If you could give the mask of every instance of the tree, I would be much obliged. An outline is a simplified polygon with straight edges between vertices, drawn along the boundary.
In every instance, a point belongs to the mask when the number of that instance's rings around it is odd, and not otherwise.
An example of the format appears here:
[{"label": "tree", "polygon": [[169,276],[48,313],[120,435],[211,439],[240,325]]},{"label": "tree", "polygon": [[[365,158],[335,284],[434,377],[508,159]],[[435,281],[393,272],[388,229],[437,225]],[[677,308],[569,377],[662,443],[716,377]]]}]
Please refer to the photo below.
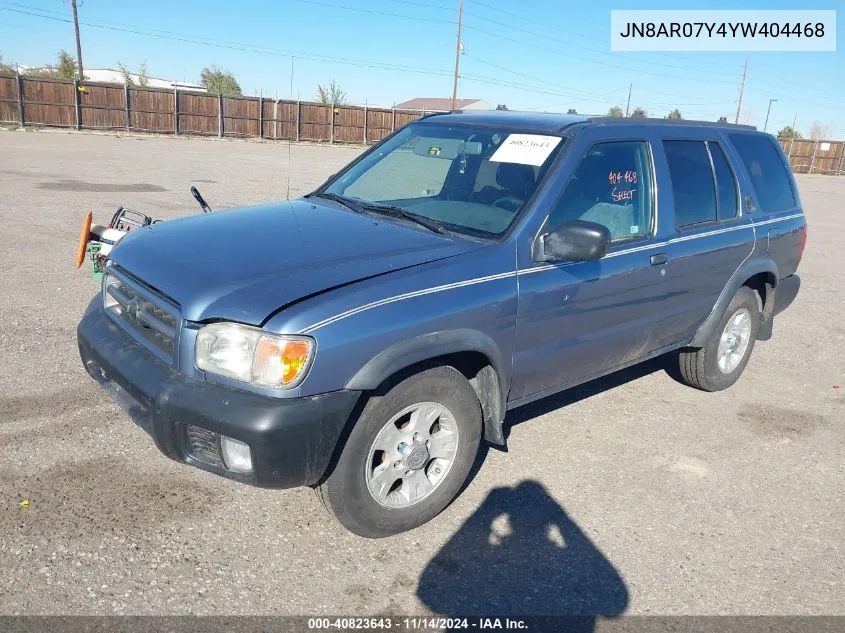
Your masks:
[{"label": "tree", "polygon": [[507,111],[508,109],[506,105],[504,104],[498,104],[496,108],[497,111]]},{"label": "tree", "polygon": [[608,112],[608,116],[618,118],[623,117],[624,113],[620,106],[612,106]]},{"label": "tree", "polygon": [[575,108],[569,108],[566,114],[571,115],[576,115],[578,114]]},{"label": "tree", "polygon": [[667,114],[665,118],[668,120],[682,120],[683,118],[681,112],[676,108]]},{"label": "tree", "polygon": [[726,116],[722,116],[718,119],[717,123],[722,124],[728,124],[728,121]]},{"label": "tree", "polygon": [[149,86],[150,78],[148,72],[147,64],[146,60],[139,65],[138,74],[138,81],[140,86],[145,87]]},{"label": "tree", "polygon": [[790,140],[800,140],[802,137],[802,135],[790,125],[787,125],[777,132],[777,138],[781,139]]},{"label": "tree", "polygon": [[61,79],[72,80],[77,78],[78,65],[73,57],[63,49],[58,52],[57,59],[57,65],[56,69],[57,77]]},{"label": "tree", "polygon": [[344,89],[333,79],[325,86],[318,84],[316,91],[316,101],[321,104],[328,105],[342,105],[346,103],[347,95]]},{"label": "tree", "polygon": [[123,80],[126,85],[135,85],[134,78],[133,80],[132,74],[126,66],[123,63],[119,62],[117,64],[120,72],[122,76]]},{"label": "tree", "polygon": [[631,118],[640,118],[642,119],[647,118],[648,115],[647,110],[639,106],[636,106],[631,114]]},{"label": "tree", "polygon": [[5,73],[14,73],[15,71],[15,67],[11,66],[11,65],[3,63],[2,59],[2,55],[0,55],[0,72]]},{"label": "tree", "polygon": [[143,87],[148,87],[150,79],[147,68],[147,62],[143,61],[139,66],[137,74],[132,73],[125,64],[118,62],[117,64],[125,84],[130,85],[135,85],[135,80],[133,75],[137,76],[138,84]]},{"label": "tree", "polygon": [[828,125],[826,125],[819,121],[814,121],[810,129],[809,138],[813,140],[821,140],[826,138],[830,138],[831,134],[831,127]]},{"label": "tree", "polygon": [[241,96],[242,92],[241,88],[234,76],[231,72],[222,70],[216,66],[202,68],[200,84],[205,87],[209,93],[218,94],[225,96]]},{"label": "tree", "polygon": [[72,80],[76,79],[78,67],[74,58],[64,50],[60,50],[57,55],[57,62],[55,66],[49,64],[42,68],[36,69],[29,69],[24,72],[29,76],[59,79]]}]

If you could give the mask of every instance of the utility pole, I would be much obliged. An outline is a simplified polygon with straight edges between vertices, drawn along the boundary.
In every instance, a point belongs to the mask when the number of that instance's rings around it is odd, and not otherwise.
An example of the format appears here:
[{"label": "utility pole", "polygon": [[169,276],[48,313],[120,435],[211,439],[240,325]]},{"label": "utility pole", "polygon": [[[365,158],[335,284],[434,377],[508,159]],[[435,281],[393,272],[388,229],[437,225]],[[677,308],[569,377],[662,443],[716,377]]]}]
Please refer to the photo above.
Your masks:
[{"label": "utility pole", "polygon": [[793,130],[795,130],[795,128],[797,121],[797,117],[798,113],[796,112],[794,116],[792,127]]},{"label": "utility pole", "polygon": [[738,124],[742,102],[744,90],[745,83],[747,75],[748,58],[747,57],[744,65],[742,81],[740,88],[739,98],[735,121],[735,124]]},{"label": "utility pole", "polygon": [[629,117],[629,111],[631,98],[632,88],[632,84],[633,83],[629,84],[629,91],[626,108],[625,113],[625,117]]},{"label": "utility pole", "polygon": [[290,93],[289,98],[292,99],[293,97],[293,90],[294,68],[294,63],[295,57],[291,55],[291,61],[290,84]]},{"label": "utility pole", "polygon": [[74,23],[77,51],[78,73],[78,77],[79,81],[82,81],[84,76],[81,44],[77,10],[77,0],[71,0],[72,11]]},{"label": "utility pole", "polygon": [[456,53],[453,89],[451,103],[451,110],[455,110],[458,89],[459,67],[459,63],[462,45],[461,42],[462,16],[462,12],[463,0],[459,0],[457,31]]},{"label": "utility pole", "polygon": [[775,98],[771,98],[769,101],[766,118],[765,120],[763,132],[766,132],[772,103],[777,101],[779,100]]}]

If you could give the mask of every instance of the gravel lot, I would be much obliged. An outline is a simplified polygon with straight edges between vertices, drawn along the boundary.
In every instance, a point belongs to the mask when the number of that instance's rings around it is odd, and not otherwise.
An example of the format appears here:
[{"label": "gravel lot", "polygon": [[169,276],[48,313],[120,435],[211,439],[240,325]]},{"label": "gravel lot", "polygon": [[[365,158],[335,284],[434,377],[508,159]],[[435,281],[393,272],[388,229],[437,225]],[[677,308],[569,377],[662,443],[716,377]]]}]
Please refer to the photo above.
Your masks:
[{"label": "gravel lot", "polygon": [[556,613],[581,608],[614,614],[845,614],[844,391],[833,387],[845,382],[845,329],[841,312],[845,263],[842,215],[845,179],[801,176],[799,182],[810,225],[808,246],[800,271],[805,286],[793,306],[776,320],[774,339],[758,345],[742,380],[726,393],[705,394],[678,384],[655,362],[510,413],[508,453],[490,449],[465,493],[433,522],[411,533],[375,542],[348,534],[325,514],[310,490],[273,491],[250,488],[168,460],[83,371],[76,352],[75,325],[97,287],[87,271],[71,266],[81,219],[87,209],[104,222],[120,203],[163,218],[199,212],[187,189],[195,183],[214,209],[284,198],[307,191],[356,155],[356,149],[225,141],[0,131],[0,598],[0,614],[387,614],[513,611]]}]

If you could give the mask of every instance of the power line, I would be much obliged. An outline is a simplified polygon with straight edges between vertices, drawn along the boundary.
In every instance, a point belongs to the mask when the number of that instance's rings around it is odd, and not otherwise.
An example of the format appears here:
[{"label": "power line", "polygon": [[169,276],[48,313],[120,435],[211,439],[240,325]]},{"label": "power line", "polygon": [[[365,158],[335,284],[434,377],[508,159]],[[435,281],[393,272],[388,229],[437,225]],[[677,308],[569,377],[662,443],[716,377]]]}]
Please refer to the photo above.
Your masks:
[{"label": "power line", "polygon": [[[705,64],[721,70],[724,68],[724,64],[720,62],[710,61],[703,59],[698,59],[692,62],[686,57],[682,55],[672,54],[665,52],[644,52],[644,54],[652,55],[684,61],[691,66],[694,64]],[[505,10],[478,0],[473,0],[474,4],[519,20],[542,25],[542,21],[522,14]],[[798,84],[821,95],[831,95],[829,96],[817,97],[817,99],[835,102],[829,105],[841,105],[842,97],[823,90],[818,86],[827,79],[812,84],[797,82],[793,82],[793,85]],[[756,74],[770,79],[778,83],[766,82],[762,82],[749,76],[749,82],[762,83],[770,88],[775,88],[782,89],[782,78],[772,74],[756,72]],[[576,37],[588,39],[594,39],[593,37],[560,28],[556,24],[553,29],[557,32],[566,32]],[[708,72],[713,73],[713,71],[706,71],[696,68],[696,72]],[[806,98],[807,101],[813,102],[813,98]],[[820,101],[816,100],[815,103],[823,105]],[[543,35],[546,39],[550,39],[550,36]],[[508,25],[510,29],[518,28]],[[723,74],[720,72],[713,74]],[[466,15],[470,15],[468,11]]]},{"label": "power line", "polygon": [[325,2],[318,0],[296,0],[304,3],[358,12],[385,16],[427,21],[448,24],[455,24],[455,20],[447,20],[435,18],[406,15],[357,7],[352,7]]},{"label": "power line", "polygon": [[[102,24],[90,21],[79,21],[86,26],[107,30],[182,42],[202,46],[206,46],[285,57],[293,57],[315,61],[371,68],[436,76],[447,76],[452,75],[447,70],[420,68],[373,62],[368,60],[357,60],[349,58],[340,58],[246,45],[236,42],[221,40],[213,40],[170,31],[149,32],[158,29],[144,30],[129,27],[120,23]],[[502,82],[494,78],[475,76],[472,80],[485,84],[516,88],[531,93],[570,97],[570,95],[559,92],[526,88],[517,84]],[[49,20],[66,23],[71,22],[68,18],[0,6],[0,10],[4,10]],[[38,11],[42,11],[33,7],[27,7]],[[58,13],[49,10],[43,12]]]},{"label": "power line", "polygon": [[[576,98],[595,98],[599,100],[607,98],[613,93],[624,89],[624,87],[616,90],[604,93],[599,93],[564,87],[556,84],[551,83],[537,77],[501,66],[465,53],[464,56],[491,67],[522,77],[534,80],[544,85],[551,86],[566,92],[572,93],[572,96]],[[731,104],[735,101],[714,101],[712,102],[667,103],[652,103],[652,105],[663,107],[684,107],[707,106]]]},{"label": "power line", "polygon": [[[85,21],[81,22],[84,26],[199,45],[263,54],[287,57],[298,57],[304,60],[434,76],[447,76],[451,74],[445,70],[357,59],[291,51],[185,34],[148,27],[142,29],[126,24],[101,20],[97,22]],[[562,56],[581,60],[586,62],[654,76],[683,79],[675,75],[654,72],[581,57],[494,33],[465,24],[465,28],[502,40],[509,41]],[[31,11],[1,7],[0,9],[53,21],[70,22],[63,13],[0,0],[0,4],[20,7]],[[456,21],[419,17],[344,6],[318,0],[299,0],[306,3],[413,20],[423,20],[455,25]],[[513,85],[518,89],[539,94],[553,94],[570,98],[580,93],[584,99],[599,94],[557,86],[558,92],[543,90],[527,89],[521,85]],[[476,58],[480,62],[510,73],[526,77],[545,85],[553,85],[539,78],[505,68]],[[404,4],[442,10],[454,10],[447,7],[410,0],[390,0]],[[810,102],[832,101],[827,106],[842,103],[836,98],[802,96],[803,100]],[[492,85],[505,85],[496,79],[482,79],[477,75],[475,81]],[[476,0],[476,4],[516,17],[523,17],[492,7]],[[651,91],[655,93],[679,98],[684,96],[665,92]],[[752,85],[760,84],[765,86],[768,82],[750,78]],[[677,105],[690,106],[709,105],[703,102]],[[709,81],[715,83],[733,84],[729,81]],[[500,21],[489,21],[512,28]],[[727,102],[709,102],[714,105]]]},{"label": "power line", "polygon": [[[536,94],[543,94],[555,96],[572,98],[571,96],[550,90],[541,89],[529,87],[513,82],[497,80],[487,77],[464,73],[461,78],[466,81],[499,86]],[[703,110],[691,109],[684,109],[700,117],[706,117],[717,118],[724,114],[715,110]],[[658,108],[657,104],[653,104],[648,102],[641,102],[638,107],[653,108]],[[668,107],[675,107],[673,105]]]},{"label": "power line", "polygon": [[[540,33],[536,31],[516,26],[489,18],[467,11],[465,14],[508,29],[510,31],[517,31],[531,35],[541,37],[545,40],[554,42],[579,49],[594,52],[600,55],[607,56],[613,56],[613,54],[599,48],[592,47],[581,44],[574,44],[569,41]],[[658,65],[663,68],[673,68],[683,70],[689,70],[688,66],[680,66],[667,64],[663,62],[636,59],[629,57],[625,60],[631,63],[636,63],[652,65]],[[566,33],[575,37],[586,39],[591,41],[595,41],[594,37],[587,36],[577,32],[564,29],[555,29],[556,31]],[[706,70],[697,71],[719,76],[724,76],[723,70],[719,72]],[[596,63],[604,63],[597,60]]]},{"label": "power line", "polygon": [[[542,24],[542,19],[534,17],[529,17],[525,15],[505,10],[485,3],[478,0],[474,0],[474,4],[526,22],[530,22],[533,24]],[[577,37],[593,41],[596,39],[592,36],[560,28],[555,23],[554,27],[547,27],[551,30],[558,32],[565,32]],[[687,59],[679,55],[674,55],[663,52],[646,52],[646,54],[688,61]],[[703,60],[697,60],[702,63],[723,69],[724,65],[718,62],[711,62]],[[585,21],[581,20],[582,23],[589,24]],[[571,20],[573,16],[567,16]]]},{"label": "power line", "polygon": [[[465,29],[481,33],[495,38],[498,40],[504,40],[516,43],[520,45],[533,48],[571,59],[577,59],[584,62],[603,66],[616,68],[648,75],[664,77],[673,79],[692,80],[690,76],[685,77],[663,73],[658,73],[607,62],[594,60],[553,49],[537,44],[526,42],[488,31],[469,25],[464,25]],[[733,84],[733,82],[722,80],[708,80],[709,83],[714,83]]]},{"label": "power line", "polygon": [[[561,90],[564,94],[568,93],[577,98],[584,98],[593,97],[606,98],[610,93],[596,93],[572,88],[568,88],[549,82],[538,77],[507,68],[487,61],[470,54],[464,53],[465,57],[499,70],[521,77],[534,80],[544,86],[549,86]],[[610,92],[619,92],[617,90]]]},{"label": "power line", "polygon": [[[315,61],[381,69],[388,70],[438,76],[448,76],[452,74],[445,70],[407,66],[403,65],[335,57],[245,45],[237,43],[211,40],[189,35],[166,32],[157,33],[138,29],[114,26],[87,21],[80,21],[80,24],[95,28],[183,42],[193,44],[284,57],[293,57]],[[70,19],[36,13],[4,7],[0,7],[3,10],[59,22],[70,23]]]},{"label": "power line", "polygon": [[427,3],[419,2],[411,0],[391,0],[389,1],[407,5],[431,8],[447,11],[456,11],[455,7],[446,6]]},{"label": "power line", "polygon": [[[528,29],[511,25],[469,12],[465,12],[467,15],[506,27],[510,30],[515,30],[542,37],[549,40],[572,46],[577,46],[563,40]],[[529,21],[526,16],[512,12],[475,0],[474,4],[496,11],[514,18]],[[658,64],[662,67],[676,68],[687,70],[688,66],[684,67],[645,60],[637,60],[629,57],[625,60],[630,63]],[[554,31],[567,33],[575,37],[592,40],[596,38],[555,26]],[[663,57],[681,60],[690,64],[690,60],[679,55],[673,55],[661,52],[656,53],[645,53]],[[576,45],[580,48],[604,55],[610,54],[598,49],[581,45]],[[717,72],[695,68],[696,72],[701,72],[719,76],[723,76],[723,70]],[[816,97],[820,99],[834,101],[837,105],[841,104],[841,97],[832,96],[830,97]],[[706,62],[697,59],[697,63],[705,63],[724,69],[724,65],[717,62]],[[810,86],[804,84],[817,93],[823,95],[831,94],[821,90],[817,86]],[[776,84],[754,80],[767,86],[782,88],[782,84]],[[756,73],[765,77],[770,77],[778,82],[781,78],[763,73]],[[604,63],[595,60],[594,63]],[[466,28],[473,29],[470,25]],[[731,82],[718,82],[722,83],[733,83]]]},{"label": "power line", "polygon": [[[624,66],[608,62],[581,57],[518,40],[484,30],[473,26],[465,25],[465,28],[497,38],[536,48],[559,55],[563,55],[589,63],[676,79],[682,79],[687,78],[673,75],[642,70],[636,67]],[[427,17],[413,16],[331,3],[320,0],[297,0],[301,2],[356,12],[414,20],[421,20],[454,25],[456,21]],[[575,45],[560,39],[544,35],[534,31],[495,20],[467,11],[465,14],[506,28],[510,30],[516,30],[569,46],[574,46],[603,55],[609,55],[605,51],[589,47]],[[687,70],[683,67],[667,65],[645,60],[627,60],[633,62]],[[576,32],[563,29],[556,29],[562,32],[566,32],[574,36],[592,40],[593,38]],[[707,73],[722,76],[721,72],[699,70]],[[408,0],[402,0],[403,4],[421,4]],[[712,83],[732,83],[713,80]],[[445,11],[447,7],[434,7]],[[431,7],[434,5],[425,5]]]},{"label": "power line", "polygon": [[[550,95],[570,99],[590,99],[586,96],[574,95],[554,90],[528,86],[520,83],[495,78],[465,73],[461,75],[462,79],[473,81],[486,84],[510,88],[529,93]],[[604,100],[604,96],[598,95],[599,98],[591,99],[597,101]]]}]

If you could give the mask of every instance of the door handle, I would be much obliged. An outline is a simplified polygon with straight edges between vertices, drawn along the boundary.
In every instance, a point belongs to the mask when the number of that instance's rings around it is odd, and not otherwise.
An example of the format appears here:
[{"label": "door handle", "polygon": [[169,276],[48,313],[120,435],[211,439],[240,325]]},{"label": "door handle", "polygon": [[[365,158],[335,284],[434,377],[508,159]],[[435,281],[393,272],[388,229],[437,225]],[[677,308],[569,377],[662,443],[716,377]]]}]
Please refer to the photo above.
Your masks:
[{"label": "door handle", "polygon": [[668,262],[668,258],[666,254],[655,254],[650,257],[650,265],[655,266],[666,264]]}]

